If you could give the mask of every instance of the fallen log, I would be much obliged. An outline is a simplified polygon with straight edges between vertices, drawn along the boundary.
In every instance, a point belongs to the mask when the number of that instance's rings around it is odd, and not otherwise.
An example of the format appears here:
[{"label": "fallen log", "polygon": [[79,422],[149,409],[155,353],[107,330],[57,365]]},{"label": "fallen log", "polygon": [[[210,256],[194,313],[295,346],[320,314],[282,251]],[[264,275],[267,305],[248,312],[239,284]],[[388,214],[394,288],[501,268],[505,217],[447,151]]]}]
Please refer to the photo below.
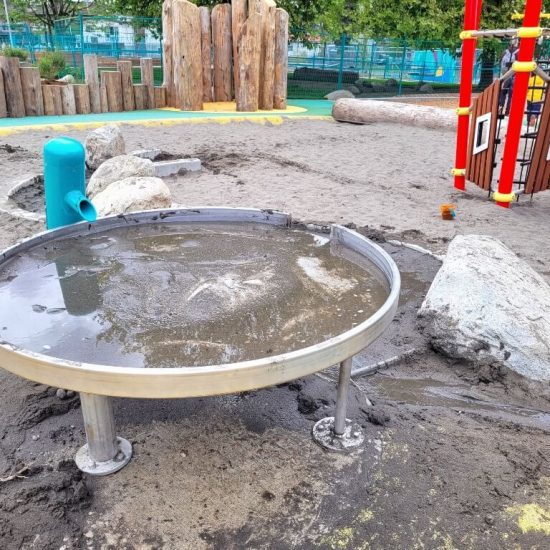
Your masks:
[{"label": "fallen log", "polygon": [[457,122],[455,110],[386,101],[355,99],[342,98],[336,101],[333,107],[332,114],[337,121],[359,124],[365,124],[381,122],[386,123],[396,123],[413,126],[452,131],[456,130]]}]

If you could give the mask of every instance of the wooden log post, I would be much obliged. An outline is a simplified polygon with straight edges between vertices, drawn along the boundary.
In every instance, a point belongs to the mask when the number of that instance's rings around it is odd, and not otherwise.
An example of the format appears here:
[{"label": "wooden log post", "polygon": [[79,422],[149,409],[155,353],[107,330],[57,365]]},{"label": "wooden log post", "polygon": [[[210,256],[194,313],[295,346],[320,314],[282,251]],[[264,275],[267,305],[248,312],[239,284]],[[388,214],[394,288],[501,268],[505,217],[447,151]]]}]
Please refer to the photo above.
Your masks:
[{"label": "wooden log post", "polygon": [[275,16],[275,57],[274,74],[273,97],[273,107],[276,109],[287,109],[288,63],[288,49],[289,27],[289,15],[283,8],[277,8]]},{"label": "wooden log post", "polygon": [[147,110],[147,91],[145,86],[141,84],[137,85],[134,85],[134,90],[135,104],[136,110]]},{"label": "wooden log post", "polygon": [[124,109],[122,94],[122,86],[121,73],[117,71],[102,71],[101,76],[101,85],[106,91],[107,104],[108,112],[122,112]]},{"label": "wooden log post", "polygon": [[26,116],[44,116],[44,106],[42,94],[42,84],[39,69],[34,67],[21,67],[20,72],[23,96]]},{"label": "wooden log post", "polygon": [[74,87],[75,104],[77,113],[80,114],[91,114],[91,109],[89,89],[88,85],[84,84],[75,84]]},{"label": "wooden log post", "polygon": [[255,13],[261,13],[261,8],[262,0],[248,0],[248,16],[249,16]]},{"label": "wooden log post", "polygon": [[259,108],[265,110],[273,110],[274,84],[275,46],[275,22],[276,4],[271,0],[263,0],[261,8],[262,22],[262,54],[260,67],[260,85]]},{"label": "wooden log post", "polygon": [[162,86],[157,86],[154,88],[155,98],[155,108],[164,108],[167,106],[166,99],[166,90],[167,89]]},{"label": "wooden log post", "polygon": [[57,116],[63,115],[62,87],[62,85],[49,85],[49,88],[51,88],[51,91],[53,103],[53,114]]},{"label": "wooden log post", "polygon": [[213,88],[212,61],[212,44],[211,21],[209,8],[203,6],[199,8],[200,12],[201,32],[201,51],[202,65],[203,87],[203,102],[210,102],[214,101]]},{"label": "wooden log post", "polygon": [[132,62],[128,60],[123,60],[121,61],[117,61],[117,69],[121,75],[123,106],[125,111],[133,111],[135,108],[135,104],[133,87],[132,68]]},{"label": "wooden log post", "polygon": [[86,54],[83,56],[84,62],[84,66],[85,82],[88,86],[90,99],[91,113],[99,113],[104,112],[102,108],[101,95],[100,88],[97,56],[94,54]]},{"label": "wooden log post", "polygon": [[202,110],[203,102],[201,37],[200,16],[199,8],[187,0],[173,0],[174,49],[174,81],[177,99],[177,107],[185,111]]},{"label": "wooden log post", "polygon": [[20,73],[20,62],[18,58],[14,57],[10,57],[0,56],[0,68],[3,74],[4,82],[4,89],[7,107],[8,116],[14,118],[24,117],[26,113],[24,101]]},{"label": "wooden log post", "polygon": [[231,19],[232,17],[232,32],[233,54],[233,72],[235,96],[237,96],[239,85],[239,55],[238,48],[242,30],[242,28],[247,17],[247,0],[232,0],[231,6],[232,10]]},{"label": "wooden log post", "polygon": [[55,109],[52,88],[52,86],[48,85],[42,85],[42,90],[44,109],[44,115],[51,116],[55,115]]},{"label": "wooden log post", "polygon": [[74,90],[74,86],[72,84],[68,84],[61,87],[61,92],[62,106],[63,114],[68,115],[74,115],[77,113],[76,106]]},{"label": "wooden log post", "polygon": [[237,96],[237,111],[258,111],[259,89],[261,46],[262,41],[261,26],[262,17],[259,12],[254,12],[248,18],[243,26],[239,46],[239,73],[240,85]]},{"label": "wooden log post", "polygon": [[163,39],[163,85],[166,89],[166,97],[167,105],[174,108],[176,105],[175,90],[173,74],[173,67],[174,63],[173,56],[173,42],[174,38],[173,17],[173,0],[165,0],[163,4],[162,17]]},{"label": "wooden log post", "polygon": [[231,8],[230,4],[218,4],[212,10],[212,37],[214,57],[214,97],[215,101],[227,102],[233,100],[233,90],[232,43]]},{"label": "wooden log post", "polygon": [[153,58],[140,58],[141,78],[141,83],[146,87],[147,95],[147,109],[155,109],[154,77]]},{"label": "wooden log post", "polygon": [[3,74],[1,70],[0,71],[0,118],[4,118],[8,116],[7,107],[5,94],[4,87],[4,83]]}]

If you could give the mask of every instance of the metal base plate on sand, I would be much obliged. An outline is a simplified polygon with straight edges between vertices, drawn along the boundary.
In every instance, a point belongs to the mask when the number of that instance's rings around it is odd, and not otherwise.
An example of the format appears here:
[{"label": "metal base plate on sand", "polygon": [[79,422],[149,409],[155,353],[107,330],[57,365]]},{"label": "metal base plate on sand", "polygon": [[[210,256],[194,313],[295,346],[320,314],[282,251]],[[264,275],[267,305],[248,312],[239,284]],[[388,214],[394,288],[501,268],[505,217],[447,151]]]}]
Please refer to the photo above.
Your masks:
[{"label": "metal base plate on sand", "polygon": [[76,455],[75,460],[77,467],[82,471],[91,475],[100,476],[108,475],[116,472],[123,468],[130,460],[132,456],[132,444],[127,440],[117,436],[118,452],[113,459],[105,462],[98,462],[91,458],[87,444],[80,448]]},{"label": "metal base plate on sand", "polygon": [[334,417],[328,417],[318,421],[313,427],[312,433],[314,441],[327,450],[335,452],[350,452],[356,450],[363,445],[365,438],[361,428],[358,424],[346,418],[346,426],[343,435],[336,435],[334,432]]}]

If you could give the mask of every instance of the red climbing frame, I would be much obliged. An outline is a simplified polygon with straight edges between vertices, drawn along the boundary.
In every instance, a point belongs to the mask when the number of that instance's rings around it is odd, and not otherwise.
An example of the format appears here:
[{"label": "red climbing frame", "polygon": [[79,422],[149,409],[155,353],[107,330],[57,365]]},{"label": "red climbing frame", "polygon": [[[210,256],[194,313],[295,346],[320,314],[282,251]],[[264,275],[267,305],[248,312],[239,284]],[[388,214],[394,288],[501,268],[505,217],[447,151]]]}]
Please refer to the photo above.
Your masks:
[{"label": "red climbing frame", "polygon": [[[456,112],[459,115],[458,122],[455,165],[453,172],[454,176],[454,184],[457,189],[461,190],[465,190],[465,176],[468,151],[468,146],[470,115],[469,117],[472,95],[472,87],[477,39],[474,37],[465,37],[463,42],[459,107]],[[465,0],[465,19],[464,28],[465,34],[469,31],[477,30],[479,27],[483,0]]]},{"label": "red climbing frame", "polygon": [[[520,38],[519,51],[517,61],[513,67],[516,73],[505,145],[503,155],[502,165],[498,189],[498,193],[495,197],[498,205],[508,209],[515,196],[512,192],[516,167],[516,162],[520,140],[525,107],[531,73],[536,67],[534,60],[535,49],[537,38]],[[526,0],[525,15],[523,24],[524,28],[534,28],[539,26],[542,6],[542,0]]]}]

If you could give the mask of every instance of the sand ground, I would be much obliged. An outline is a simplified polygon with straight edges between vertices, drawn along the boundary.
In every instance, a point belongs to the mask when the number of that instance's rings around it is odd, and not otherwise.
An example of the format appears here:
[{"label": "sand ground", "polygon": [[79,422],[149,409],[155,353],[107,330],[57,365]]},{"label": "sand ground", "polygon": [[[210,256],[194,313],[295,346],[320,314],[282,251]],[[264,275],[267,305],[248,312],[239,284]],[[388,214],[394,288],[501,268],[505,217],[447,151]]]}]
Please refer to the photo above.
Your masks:
[{"label": "sand ground", "polygon": [[[187,205],[247,206],[285,210],[305,222],[356,224],[364,233],[382,242],[398,263],[403,276],[403,291],[397,319],[381,340],[355,360],[361,366],[415,348],[416,357],[353,386],[349,416],[362,424],[369,443],[362,452],[350,456],[328,455],[312,442],[309,432],[314,421],[332,413],[336,387],[333,372],[262,391],[220,398],[167,401],[116,400],[118,431],[133,441],[135,455],[130,465],[115,476],[99,479],[83,478],[70,460],[84,438],[77,397],[59,401],[53,389],[33,384],[1,371],[0,434],[0,536],[3,548],[178,549],[412,549],[547,548],[550,544],[550,388],[526,382],[500,369],[479,369],[438,357],[425,342],[415,314],[439,266],[437,259],[383,242],[389,238],[413,242],[442,254],[454,234],[477,233],[497,236],[549,280],[550,249],[546,244],[550,196],[544,194],[508,210],[500,209],[474,188],[465,194],[453,192],[449,175],[455,142],[451,133],[388,125],[356,126],[324,121],[289,121],[280,126],[260,126],[250,123],[149,128],[123,127],[128,149],[160,147],[170,153],[202,158],[205,170],[168,179],[175,201]],[[4,193],[18,177],[41,170],[40,149],[53,131],[14,135],[0,146],[0,193]],[[0,215],[0,247],[40,229],[37,225]],[[438,205],[454,201],[459,213],[455,222],[442,221]],[[24,467],[24,479],[3,480]],[[82,132],[68,134],[83,139]]]}]

